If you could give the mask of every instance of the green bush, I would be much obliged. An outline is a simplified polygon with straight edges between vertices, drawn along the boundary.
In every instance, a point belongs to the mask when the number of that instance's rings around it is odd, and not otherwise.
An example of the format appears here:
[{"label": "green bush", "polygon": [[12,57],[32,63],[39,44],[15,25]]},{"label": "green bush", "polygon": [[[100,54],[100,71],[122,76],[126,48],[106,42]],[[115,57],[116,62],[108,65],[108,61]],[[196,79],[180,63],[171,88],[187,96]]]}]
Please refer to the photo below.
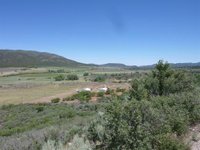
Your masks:
[{"label": "green bush", "polygon": [[63,101],[72,101],[76,99],[74,98],[76,97],[73,96],[69,97],[63,98]]},{"label": "green bush", "polygon": [[76,113],[72,110],[67,110],[69,111],[62,111],[59,115],[59,117],[60,119],[65,118],[71,118],[75,117]]},{"label": "green bush", "polygon": [[103,76],[97,76],[94,80],[94,82],[104,82],[105,81],[105,77]]},{"label": "green bush", "polygon": [[148,90],[149,95],[154,96],[160,95],[161,96],[165,95],[166,96],[170,94],[178,93],[186,91],[188,92],[194,90],[193,77],[189,73],[182,71],[178,71],[172,70],[167,62],[165,64],[163,61],[159,61],[156,65],[155,69],[152,72],[145,80],[143,83],[145,88]]},{"label": "green bush", "polygon": [[[27,138],[23,137],[18,140],[22,141],[25,139],[29,139],[30,141],[23,144],[29,144],[34,142],[32,138],[37,139],[35,140],[40,139],[41,134],[43,135],[41,136],[47,137],[46,131],[44,133],[40,133],[40,131],[44,132],[44,130],[47,130],[51,129],[50,126],[55,126],[55,127],[59,126],[59,130],[57,131],[61,131],[60,126],[66,127],[67,126],[73,126],[79,122],[80,122],[82,126],[84,121],[90,119],[90,118],[94,113],[94,109],[92,108],[83,109],[79,108],[79,104],[77,107],[68,106],[70,105],[63,103],[54,104],[50,103],[47,103],[43,104],[29,104],[9,105],[1,106],[0,109],[1,119],[2,127],[1,125],[0,136],[1,136],[0,141],[0,147],[2,148],[1,146],[2,138],[7,139],[11,138],[11,141],[19,135],[19,132],[22,137],[24,133],[28,133]],[[62,136],[63,132],[64,131],[60,132],[56,132],[56,136]],[[18,144],[16,143],[10,143],[11,144]],[[33,134],[34,137],[32,137],[32,132]],[[3,136],[7,136],[8,137],[3,137]],[[36,135],[34,135],[35,133],[36,131]],[[78,119],[76,117],[77,115]],[[73,124],[70,123],[73,122]],[[24,131],[29,131],[27,132]],[[61,137],[59,138],[62,139]],[[65,142],[67,141],[62,141]]]},{"label": "green bush", "polygon": [[67,99],[73,100],[77,99],[81,101],[86,101],[87,103],[90,99],[91,101],[92,95],[92,93],[88,91],[82,91],[74,95]]},{"label": "green bush", "polygon": [[133,98],[135,98],[137,100],[141,100],[147,98],[148,94],[147,90],[144,88],[144,84],[139,80],[136,80],[136,79],[132,81],[130,93],[130,99]]},{"label": "green bush", "polygon": [[37,112],[41,112],[44,111],[44,107],[43,106],[39,106],[36,108]]},{"label": "green bush", "polygon": [[55,98],[50,101],[53,103],[59,103],[60,102],[60,98]]},{"label": "green bush", "polygon": [[78,76],[75,74],[71,74],[67,75],[67,80],[79,80]]},{"label": "green bush", "polygon": [[97,97],[103,97],[105,93],[106,92],[98,92],[97,95]]},{"label": "green bush", "polygon": [[173,136],[174,134],[181,135],[185,133],[188,123],[188,117],[183,115],[187,113],[182,107],[180,112],[177,108],[165,104],[165,106],[155,104],[159,101],[154,101],[150,102],[146,100],[137,101],[132,99],[131,101],[127,100],[119,100],[115,99],[106,107],[105,112],[101,120],[91,124],[89,129],[89,133],[88,137],[95,143],[100,141],[100,148],[113,149],[165,149],[169,148],[182,149],[186,149],[186,146],[175,138],[169,138],[166,144],[165,140],[161,140],[161,136],[163,139],[166,135]]},{"label": "green bush", "polygon": [[194,73],[195,84],[198,86],[200,86],[200,73]]},{"label": "green bush", "polygon": [[86,72],[82,75],[85,76],[89,76],[89,74],[90,73]]},{"label": "green bush", "polygon": [[54,76],[55,81],[60,81],[65,80],[65,76],[61,74],[62,75],[59,75],[55,77]]},{"label": "green bush", "polygon": [[157,142],[155,148],[155,149],[162,150],[188,150],[189,148],[182,142],[176,138],[171,135],[172,136],[168,135],[162,135],[157,137]]},{"label": "green bush", "polygon": [[168,64],[164,64],[161,60],[158,64],[153,72],[142,79],[138,80],[133,80],[132,86],[128,94],[124,92],[122,96],[115,96],[105,108],[104,113],[100,119],[91,124],[88,130],[88,137],[95,143],[99,143],[97,150],[98,149],[136,149],[141,150],[145,149],[170,150],[172,149],[177,150],[185,150],[189,148],[180,141],[180,136],[187,132],[189,125],[199,121],[200,117],[200,93],[199,89],[194,87],[193,78],[189,77],[186,72],[171,70]]}]

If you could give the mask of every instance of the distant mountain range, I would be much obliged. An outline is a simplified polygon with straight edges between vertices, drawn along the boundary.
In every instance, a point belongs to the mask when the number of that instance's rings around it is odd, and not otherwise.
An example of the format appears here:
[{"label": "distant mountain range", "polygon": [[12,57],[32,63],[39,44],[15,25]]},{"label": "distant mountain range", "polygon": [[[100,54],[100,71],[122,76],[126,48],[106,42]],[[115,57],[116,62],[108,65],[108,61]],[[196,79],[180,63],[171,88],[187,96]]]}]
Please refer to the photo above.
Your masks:
[{"label": "distant mountain range", "polygon": [[130,67],[124,64],[118,63],[108,63],[106,64],[101,65],[99,66],[106,67],[112,67],[123,68]]},{"label": "distant mountain range", "polygon": [[[169,63],[172,68],[200,68],[200,62],[196,63]],[[137,68],[142,69],[150,69],[154,68],[156,64],[154,64],[152,65],[140,66]],[[135,67],[136,66],[132,67],[135,68]],[[131,66],[130,68],[132,68]]]},{"label": "distant mountain range", "polygon": [[[99,66],[106,67],[113,67],[120,68],[135,69],[151,69],[155,67],[155,64],[151,65],[142,66],[138,66],[134,65],[135,66],[129,66],[124,64],[116,63],[107,63],[109,64],[104,64]],[[170,63],[170,66],[173,68],[200,68],[200,62],[196,63]]]},{"label": "distant mountain range", "polygon": [[[45,52],[32,51],[22,50],[14,50],[0,49],[0,67],[39,67],[56,66],[77,67],[81,66],[108,67],[122,68],[133,69],[150,69],[154,67],[155,65],[139,66],[133,65],[135,66],[129,66],[124,64],[118,63],[109,63],[101,65],[91,64],[86,64],[74,61],[58,55]],[[174,63],[170,64],[172,67],[177,68],[200,68],[200,62],[196,63]]]}]

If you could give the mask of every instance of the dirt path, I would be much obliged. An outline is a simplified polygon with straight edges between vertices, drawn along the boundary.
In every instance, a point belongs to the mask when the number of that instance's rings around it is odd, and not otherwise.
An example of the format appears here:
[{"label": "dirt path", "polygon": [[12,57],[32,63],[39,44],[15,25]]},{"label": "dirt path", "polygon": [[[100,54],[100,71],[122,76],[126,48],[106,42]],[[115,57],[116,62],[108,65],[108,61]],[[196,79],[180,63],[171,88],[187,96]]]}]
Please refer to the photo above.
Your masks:
[{"label": "dirt path", "polygon": [[[121,88],[125,88],[127,89],[129,88],[129,84],[127,83],[105,83],[107,84],[103,83],[89,83],[85,84],[81,85],[80,84],[79,89],[84,88],[86,88],[87,87],[92,89],[92,91],[97,92],[99,88],[104,87],[104,85],[105,85],[111,89],[116,89],[117,87]],[[26,102],[29,103],[45,103],[52,102],[50,101],[54,98],[58,98],[62,99],[66,97],[68,97],[76,93],[77,88],[76,86],[71,88],[67,90],[65,91],[67,92],[56,94],[56,95],[44,97],[30,101]]]},{"label": "dirt path", "polygon": [[72,94],[76,93],[74,89],[72,90],[67,90],[66,92],[57,94],[52,96],[42,97],[42,98],[27,102],[30,103],[43,103],[52,102],[50,101],[54,98],[58,98],[62,99],[69,96],[74,95]]},{"label": "dirt path", "polygon": [[200,124],[198,124],[192,127],[190,127],[189,132],[186,138],[185,143],[188,144],[191,149],[192,150],[200,150]]}]

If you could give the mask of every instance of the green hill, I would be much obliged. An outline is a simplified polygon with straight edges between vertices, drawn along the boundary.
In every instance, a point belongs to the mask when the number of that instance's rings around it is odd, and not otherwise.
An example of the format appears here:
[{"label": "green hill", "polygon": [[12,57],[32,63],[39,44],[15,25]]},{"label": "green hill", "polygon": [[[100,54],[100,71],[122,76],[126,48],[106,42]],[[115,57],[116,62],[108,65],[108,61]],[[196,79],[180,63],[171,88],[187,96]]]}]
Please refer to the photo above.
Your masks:
[{"label": "green hill", "polygon": [[84,64],[68,59],[61,56],[49,53],[43,52],[32,51],[20,50],[11,50],[1,49],[0,52],[0,67],[37,67],[56,66],[69,66],[73,67],[78,66],[83,66]]}]

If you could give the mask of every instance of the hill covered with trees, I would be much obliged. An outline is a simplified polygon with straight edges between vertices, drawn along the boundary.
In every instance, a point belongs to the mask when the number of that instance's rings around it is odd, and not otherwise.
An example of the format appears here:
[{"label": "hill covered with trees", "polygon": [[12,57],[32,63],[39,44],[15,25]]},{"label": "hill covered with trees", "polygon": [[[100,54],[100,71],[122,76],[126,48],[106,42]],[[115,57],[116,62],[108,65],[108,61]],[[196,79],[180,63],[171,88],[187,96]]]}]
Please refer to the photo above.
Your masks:
[{"label": "hill covered with trees", "polygon": [[68,59],[58,55],[44,52],[31,51],[19,50],[9,50],[1,49],[0,52],[0,67],[36,67],[55,66],[73,66],[71,67],[78,66],[83,66],[84,64]]}]

